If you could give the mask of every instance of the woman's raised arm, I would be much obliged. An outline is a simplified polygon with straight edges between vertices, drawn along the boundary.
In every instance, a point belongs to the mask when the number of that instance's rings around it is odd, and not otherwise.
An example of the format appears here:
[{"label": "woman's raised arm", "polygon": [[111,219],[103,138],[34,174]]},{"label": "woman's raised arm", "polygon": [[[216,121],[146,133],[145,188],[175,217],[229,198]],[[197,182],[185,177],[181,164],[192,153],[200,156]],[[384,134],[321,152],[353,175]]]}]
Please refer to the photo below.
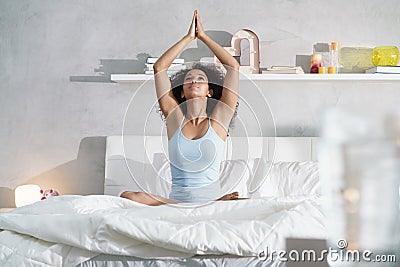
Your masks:
[{"label": "woman's raised arm", "polygon": [[179,105],[176,100],[173,96],[171,89],[171,84],[167,72],[168,69],[171,65],[174,60],[189,43],[196,38],[196,10],[192,20],[188,33],[179,41],[167,50],[156,62],[153,67],[154,71],[155,82],[157,97],[161,110],[166,118],[173,109]]},{"label": "woman's raised arm", "polygon": [[239,69],[240,65],[232,55],[212,39],[206,35],[201,22],[200,17],[198,12],[196,12],[196,21],[197,19],[196,27],[197,31],[196,36],[207,45],[218,59],[225,67],[227,71],[224,82],[223,87],[222,95],[219,101],[216,105],[213,112],[212,117],[214,120],[218,121],[220,126],[224,128],[224,129],[227,134],[230,122],[234,114],[238,100],[239,74]]}]

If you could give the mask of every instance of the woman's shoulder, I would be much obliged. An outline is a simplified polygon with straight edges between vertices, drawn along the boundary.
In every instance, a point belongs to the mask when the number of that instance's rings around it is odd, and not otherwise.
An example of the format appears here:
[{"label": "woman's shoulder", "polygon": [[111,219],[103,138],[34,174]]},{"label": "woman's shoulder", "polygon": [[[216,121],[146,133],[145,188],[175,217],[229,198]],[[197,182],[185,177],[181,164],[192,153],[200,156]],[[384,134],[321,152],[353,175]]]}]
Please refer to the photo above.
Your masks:
[{"label": "woman's shoulder", "polygon": [[171,113],[166,119],[167,132],[168,140],[171,140],[180,127],[184,119],[183,113],[181,112],[173,112],[175,113]]},{"label": "woman's shoulder", "polygon": [[225,142],[227,137],[227,131],[225,127],[219,122],[214,119],[210,118],[210,125],[215,132],[221,140]]}]

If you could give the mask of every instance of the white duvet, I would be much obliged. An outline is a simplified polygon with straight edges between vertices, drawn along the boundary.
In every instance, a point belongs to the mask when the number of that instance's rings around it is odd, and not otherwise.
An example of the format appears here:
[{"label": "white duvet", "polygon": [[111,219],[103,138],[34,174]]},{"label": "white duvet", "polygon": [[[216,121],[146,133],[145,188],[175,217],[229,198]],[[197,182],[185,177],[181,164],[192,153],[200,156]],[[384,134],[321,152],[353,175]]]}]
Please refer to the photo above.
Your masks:
[{"label": "white duvet", "polygon": [[126,199],[109,196],[59,196],[11,211],[0,215],[0,229],[4,229],[0,234],[0,266],[74,266],[101,253],[135,256],[145,258],[188,257],[198,254],[230,254],[242,256],[255,256],[267,247],[271,250],[284,249],[285,237],[311,238],[325,238],[324,220],[319,203],[319,198],[315,196],[295,196],[280,198],[263,198],[233,201],[216,201],[192,208],[166,205],[154,207],[143,205]]}]

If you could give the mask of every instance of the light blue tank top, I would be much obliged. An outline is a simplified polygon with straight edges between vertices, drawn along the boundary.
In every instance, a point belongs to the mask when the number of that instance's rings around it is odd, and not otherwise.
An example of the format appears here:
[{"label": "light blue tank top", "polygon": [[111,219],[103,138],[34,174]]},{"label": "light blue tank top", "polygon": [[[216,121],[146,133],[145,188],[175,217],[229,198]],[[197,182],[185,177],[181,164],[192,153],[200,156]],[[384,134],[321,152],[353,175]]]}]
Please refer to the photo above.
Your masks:
[{"label": "light blue tank top", "polygon": [[220,164],[222,160],[225,143],[218,135],[212,127],[210,121],[210,117],[208,120],[208,129],[204,136],[195,140],[191,140],[185,137],[182,132],[182,127],[185,117],[183,117],[179,127],[168,143],[169,156],[172,178],[172,190],[169,197],[177,201],[184,202],[192,202],[214,200],[222,196],[219,179]]}]

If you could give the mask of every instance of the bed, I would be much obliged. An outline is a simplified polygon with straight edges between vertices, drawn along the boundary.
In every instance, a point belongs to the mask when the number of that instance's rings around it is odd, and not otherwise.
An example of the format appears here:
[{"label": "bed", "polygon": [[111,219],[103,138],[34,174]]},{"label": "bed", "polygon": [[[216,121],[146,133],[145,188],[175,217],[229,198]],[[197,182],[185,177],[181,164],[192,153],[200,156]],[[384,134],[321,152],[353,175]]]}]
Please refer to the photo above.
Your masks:
[{"label": "bed", "polygon": [[261,260],[260,255],[266,248],[276,250],[285,249],[285,238],[323,239],[326,235],[320,204],[320,190],[317,158],[318,138],[308,137],[228,137],[221,169],[221,187],[227,191],[239,191],[242,196],[250,199],[235,201],[220,201],[151,207],[115,196],[124,190],[145,191],[167,197],[170,191],[166,136],[108,136],[106,146],[104,195],[79,196],[71,195],[50,198],[0,215],[0,250],[0,266],[209,266],[280,266],[283,262]]}]

